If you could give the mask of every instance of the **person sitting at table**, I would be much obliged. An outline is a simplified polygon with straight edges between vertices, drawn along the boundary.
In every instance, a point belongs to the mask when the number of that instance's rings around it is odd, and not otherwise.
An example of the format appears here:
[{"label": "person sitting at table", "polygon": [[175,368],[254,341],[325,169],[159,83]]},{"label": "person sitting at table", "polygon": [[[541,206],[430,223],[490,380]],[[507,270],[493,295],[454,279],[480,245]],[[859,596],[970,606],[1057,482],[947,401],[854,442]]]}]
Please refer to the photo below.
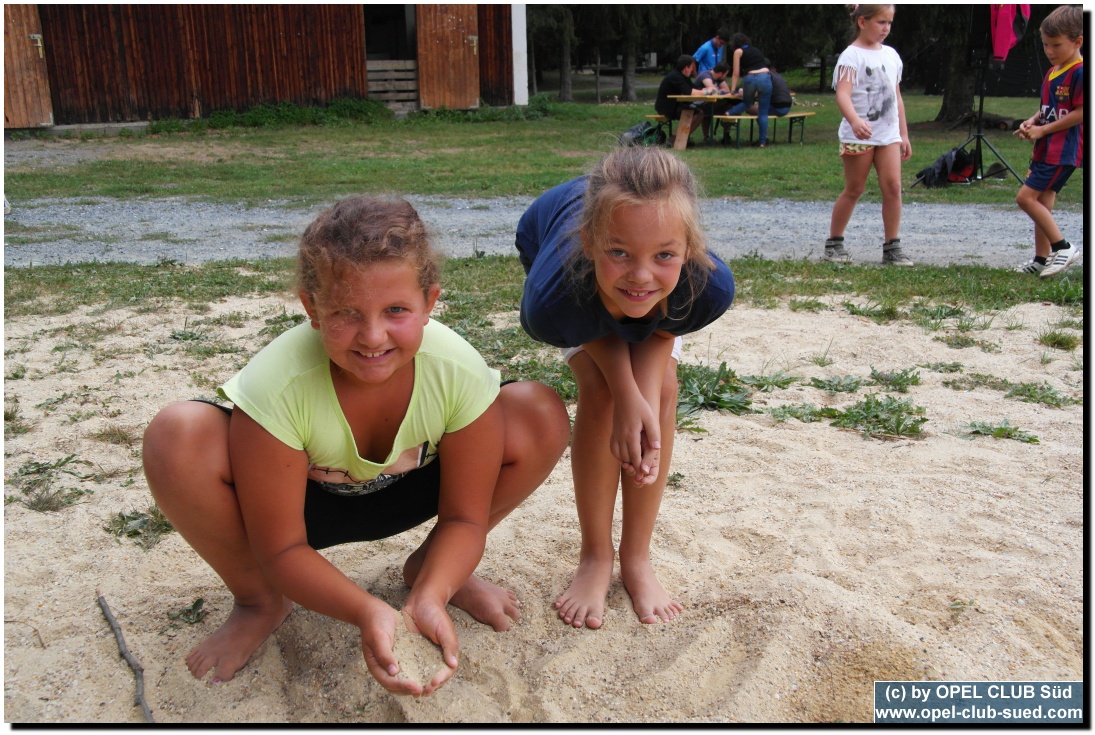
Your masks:
[{"label": "person sitting at table", "polygon": [[693,55],[697,62],[699,74],[709,71],[719,62],[724,59],[722,49],[731,37],[728,28],[723,27],[718,29],[716,35],[700,46]]},{"label": "person sitting at table", "polygon": [[[725,95],[731,93],[726,79],[730,71],[729,65],[723,61],[719,61],[711,70],[699,73],[693,83],[694,87],[702,91],[704,95]],[[712,115],[721,115],[730,105],[730,101],[723,100],[714,103],[712,114],[704,116],[702,122],[704,141],[708,143],[711,139],[711,123]]]},{"label": "person sitting at table", "polygon": [[[659,86],[655,101],[655,111],[670,120],[679,120],[682,113],[691,103],[679,103],[669,97],[673,95],[703,96],[703,91],[694,88],[690,78],[696,73],[696,61],[691,55],[683,55],[678,58],[674,68],[664,77]],[[702,109],[695,108],[690,129],[682,131],[678,125],[677,134],[689,138],[694,130],[701,126],[704,118]]]}]

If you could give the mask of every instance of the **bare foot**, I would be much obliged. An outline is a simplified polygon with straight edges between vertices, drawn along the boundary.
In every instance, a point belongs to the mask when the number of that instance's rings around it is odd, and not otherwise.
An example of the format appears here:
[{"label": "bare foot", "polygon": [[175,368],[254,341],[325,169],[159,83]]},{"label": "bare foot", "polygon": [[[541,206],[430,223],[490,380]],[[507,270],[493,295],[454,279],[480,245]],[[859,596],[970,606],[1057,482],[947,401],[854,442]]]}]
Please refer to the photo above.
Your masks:
[{"label": "bare foot", "polygon": [[193,676],[200,679],[210,670],[214,671],[213,682],[228,681],[246,664],[254,653],[272,632],[278,628],[292,610],[293,602],[284,596],[276,604],[253,606],[234,605],[226,621],[211,635],[191,651],[186,660],[187,665]]},{"label": "bare foot", "polygon": [[632,599],[634,610],[643,624],[651,624],[671,621],[683,611],[683,606],[672,598],[664,589],[655,574],[649,560],[643,560],[625,564],[621,559],[621,576],[625,587]]},{"label": "bare foot", "polygon": [[492,626],[497,631],[507,631],[519,617],[519,603],[515,594],[511,591],[472,575],[468,580],[451,598],[450,603],[463,610],[482,623]]},{"label": "bare foot", "polygon": [[580,628],[584,626],[595,629],[602,626],[606,599],[611,580],[614,558],[603,560],[585,558],[581,560],[573,581],[568,588],[555,602],[559,617],[573,627]]}]

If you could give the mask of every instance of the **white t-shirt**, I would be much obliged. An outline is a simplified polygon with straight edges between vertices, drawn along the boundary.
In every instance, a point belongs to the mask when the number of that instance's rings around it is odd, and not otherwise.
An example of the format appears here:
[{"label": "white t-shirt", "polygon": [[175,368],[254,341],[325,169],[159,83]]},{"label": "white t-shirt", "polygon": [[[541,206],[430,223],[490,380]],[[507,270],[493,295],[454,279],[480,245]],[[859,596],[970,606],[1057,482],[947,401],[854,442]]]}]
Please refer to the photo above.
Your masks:
[{"label": "white t-shirt", "polygon": [[844,118],[838,129],[839,142],[881,145],[887,145],[902,141],[897,100],[898,86],[901,80],[903,65],[898,53],[891,47],[883,46],[877,50],[848,46],[840,56],[835,67],[832,85],[835,90],[840,80],[852,81],[851,101],[858,115],[869,122],[872,128],[872,137],[867,140],[858,139],[853,132],[851,124]]}]

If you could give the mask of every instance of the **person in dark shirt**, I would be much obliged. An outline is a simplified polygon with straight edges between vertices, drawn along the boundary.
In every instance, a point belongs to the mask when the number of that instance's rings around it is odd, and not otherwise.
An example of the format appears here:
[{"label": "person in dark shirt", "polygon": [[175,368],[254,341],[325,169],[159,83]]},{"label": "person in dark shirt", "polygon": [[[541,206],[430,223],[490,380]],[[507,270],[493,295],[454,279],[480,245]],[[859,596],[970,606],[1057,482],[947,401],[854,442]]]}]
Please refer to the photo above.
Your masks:
[{"label": "person in dark shirt", "polygon": [[[655,109],[657,113],[664,116],[670,120],[679,120],[682,112],[689,104],[681,103],[669,98],[670,95],[686,95],[701,96],[705,93],[701,90],[694,88],[691,78],[696,72],[697,64],[695,59],[689,55],[682,55],[677,61],[675,68],[666,75],[660,83],[655,102]],[[678,127],[677,134],[689,137],[694,130],[701,127],[704,117],[702,109],[695,109],[690,130],[683,131]]]}]

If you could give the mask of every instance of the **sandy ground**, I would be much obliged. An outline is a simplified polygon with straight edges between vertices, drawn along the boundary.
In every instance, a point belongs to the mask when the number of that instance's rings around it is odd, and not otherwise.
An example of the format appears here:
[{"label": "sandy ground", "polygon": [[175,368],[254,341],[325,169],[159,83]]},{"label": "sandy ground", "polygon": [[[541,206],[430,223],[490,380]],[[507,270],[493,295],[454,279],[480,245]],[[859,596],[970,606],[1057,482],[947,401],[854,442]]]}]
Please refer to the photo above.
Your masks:
[{"label": "sandy ground", "polygon": [[[740,375],[788,373],[805,379],[783,390],[753,395],[756,409],[801,403],[846,408],[879,388],[830,395],[807,380],[960,361],[965,372],[953,375],[920,367],[922,384],[896,396],[926,409],[923,438],[873,439],[820,422],[703,412],[702,432],[678,432],[673,469],[681,475],[667,491],[652,552],[663,582],[687,608],[672,624],[641,625],[617,579],[610,592],[605,625],[598,631],[569,629],[550,607],[576,568],[579,540],[567,455],[538,491],[491,535],[479,573],[517,591],[524,616],[510,632],[496,633],[453,610],[462,645],[461,667],[435,696],[417,701],[387,694],[366,674],[354,628],[298,607],[233,682],[217,684],[193,679],[184,666],[185,653],[223,621],[231,602],[218,580],[175,532],[148,551],[103,529],[115,515],[147,509],[151,500],[140,468],[140,432],[158,409],[175,400],[209,395],[260,345],[259,328],[291,302],[270,298],[222,302],[201,316],[175,309],[151,313],[89,311],[52,318],[15,318],[5,322],[5,422],[30,428],[6,438],[5,496],[19,498],[19,470],[75,455],[74,475],[58,474],[55,486],[93,492],[58,512],[35,512],[16,501],[5,505],[4,668],[7,723],[141,723],[143,714],[134,704],[134,679],[95,600],[100,589],[144,671],[146,699],[158,723],[621,723],[871,722],[873,680],[1083,680],[1084,619],[1083,405],[1056,408],[1017,400],[990,386],[957,391],[943,382],[976,372],[1019,383],[1048,384],[1064,395],[1083,399],[1083,348],[1064,354],[1039,345],[1037,335],[1069,314],[1059,307],[1032,303],[995,316],[988,328],[970,333],[988,348],[953,349],[909,321],[884,326],[848,313],[837,301],[818,313],[736,307],[717,323],[688,339],[685,361],[716,366],[724,360]],[[352,578],[398,608],[406,595],[398,570],[428,529],[420,528],[378,543],[344,546],[324,553]],[[1040,444],[965,435],[970,421],[1006,421],[1039,438]],[[241,345],[243,353],[196,358],[177,337],[184,328],[203,332],[206,341]],[[193,626],[168,617],[200,597],[210,614]],[[199,322],[226,315],[227,326]],[[832,364],[820,366],[812,359],[826,353]]]}]

